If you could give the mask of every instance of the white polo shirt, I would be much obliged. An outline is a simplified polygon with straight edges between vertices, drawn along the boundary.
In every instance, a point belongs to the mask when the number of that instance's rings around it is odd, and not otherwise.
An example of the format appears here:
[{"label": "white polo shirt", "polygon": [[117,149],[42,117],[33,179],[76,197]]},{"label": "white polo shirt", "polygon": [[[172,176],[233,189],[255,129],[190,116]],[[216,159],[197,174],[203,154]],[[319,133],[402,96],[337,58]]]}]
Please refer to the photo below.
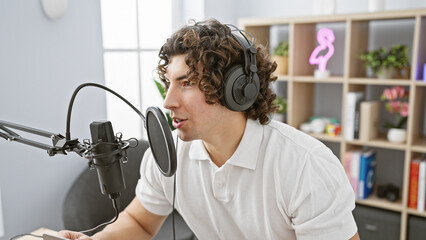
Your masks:
[{"label": "white polo shirt", "polygon": [[[273,121],[266,125],[261,125],[256,121],[248,120],[242,140],[232,157],[220,169],[212,162],[201,140],[187,142],[179,141],[177,155],[178,159],[176,177],[176,208],[199,239],[317,239],[349,239],[358,231],[352,213],[355,206],[354,194],[339,159],[321,142],[285,124]],[[173,177],[164,177],[157,168],[150,150],[147,150],[141,165],[141,176],[136,189],[136,195],[146,209],[155,214],[168,215],[172,210],[173,188]]]}]

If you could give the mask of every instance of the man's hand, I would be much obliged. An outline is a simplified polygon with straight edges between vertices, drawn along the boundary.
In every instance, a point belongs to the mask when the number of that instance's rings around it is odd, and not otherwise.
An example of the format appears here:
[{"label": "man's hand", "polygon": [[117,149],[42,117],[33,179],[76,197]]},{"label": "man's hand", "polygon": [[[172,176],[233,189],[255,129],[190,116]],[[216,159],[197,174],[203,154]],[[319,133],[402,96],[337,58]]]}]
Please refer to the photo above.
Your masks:
[{"label": "man's hand", "polygon": [[107,226],[101,231],[90,237],[79,232],[63,230],[58,233],[58,236],[64,237],[73,240],[93,240],[98,239],[107,240],[119,240],[124,239],[129,240],[133,239],[137,240],[144,239],[152,239],[155,234],[156,234],[163,223],[166,217],[154,214],[145,209],[136,197],[134,199],[120,214],[117,221]]},{"label": "man's hand", "polygon": [[350,239],[348,240],[360,240],[359,234],[357,233]]},{"label": "man's hand", "polygon": [[91,240],[93,239],[88,236],[79,232],[70,231],[64,230],[63,230],[58,233],[58,236],[64,237],[73,240]]}]

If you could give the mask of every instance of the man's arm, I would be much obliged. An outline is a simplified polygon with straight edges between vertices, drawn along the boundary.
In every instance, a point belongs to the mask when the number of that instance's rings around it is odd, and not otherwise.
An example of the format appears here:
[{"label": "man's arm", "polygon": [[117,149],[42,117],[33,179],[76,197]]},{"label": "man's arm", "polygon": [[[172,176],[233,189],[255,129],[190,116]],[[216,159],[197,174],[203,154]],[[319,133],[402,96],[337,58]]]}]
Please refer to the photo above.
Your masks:
[{"label": "man's arm", "polygon": [[128,240],[135,239],[151,239],[159,230],[166,217],[154,214],[145,209],[138,199],[135,197],[131,203],[121,212],[116,222],[107,226],[105,229],[90,238],[84,238],[82,234],[66,231],[60,231],[59,236],[71,239],[91,239],[95,240],[100,239],[105,240],[124,239]]},{"label": "man's arm", "polygon": [[360,240],[360,238],[357,232],[353,237],[348,240]]}]

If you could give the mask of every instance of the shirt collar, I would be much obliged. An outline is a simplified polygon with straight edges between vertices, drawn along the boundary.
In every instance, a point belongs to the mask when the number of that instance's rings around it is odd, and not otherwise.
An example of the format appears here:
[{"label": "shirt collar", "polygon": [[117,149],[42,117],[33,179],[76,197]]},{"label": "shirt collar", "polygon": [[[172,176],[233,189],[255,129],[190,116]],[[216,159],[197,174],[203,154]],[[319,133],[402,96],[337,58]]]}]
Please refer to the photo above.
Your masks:
[{"label": "shirt collar", "polygon": [[[239,145],[234,153],[231,157],[225,164],[228,164],[254,170],[256,167],[260,145],[263,137],[263,127],[259,122],[254,120],[248,119],[247,121],[245,130],[243,136]],[[199,160],[210,160],[210,157],[201,140],[195,140],[191,145],[190,149],[189,154],[190,159]]]},{"label": "shirt collar", "polygon": [[191,145],[190,149],[189,154],[190,159],[199,160],[209,160],[210,158],[210,157],[202,142],[202,140],[194,140]]}]

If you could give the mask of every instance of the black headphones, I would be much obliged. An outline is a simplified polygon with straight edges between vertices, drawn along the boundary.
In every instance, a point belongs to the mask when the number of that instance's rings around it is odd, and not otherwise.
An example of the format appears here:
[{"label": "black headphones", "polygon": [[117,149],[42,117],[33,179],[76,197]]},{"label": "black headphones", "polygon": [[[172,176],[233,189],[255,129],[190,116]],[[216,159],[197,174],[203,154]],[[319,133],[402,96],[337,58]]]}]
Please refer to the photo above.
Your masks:
[{"label": "black headphones", "polygon": [[[243,49],[244,59],[244,66],[238,65],[233,66],[226,70],[224,76],[223,99],[222,104],[232,111],[244,111],[250,107],[255,101],[259,93],[260,83],[257,72],[256,57],[257,50],[254,46],[254,37],[249,33],[243,30],[241,30],[232,25],[226,25],[233,27],[231,31],[233,38],[240,44]],[[252,38],[251,42],[247,39],[243,32],[248,34]]]}]

